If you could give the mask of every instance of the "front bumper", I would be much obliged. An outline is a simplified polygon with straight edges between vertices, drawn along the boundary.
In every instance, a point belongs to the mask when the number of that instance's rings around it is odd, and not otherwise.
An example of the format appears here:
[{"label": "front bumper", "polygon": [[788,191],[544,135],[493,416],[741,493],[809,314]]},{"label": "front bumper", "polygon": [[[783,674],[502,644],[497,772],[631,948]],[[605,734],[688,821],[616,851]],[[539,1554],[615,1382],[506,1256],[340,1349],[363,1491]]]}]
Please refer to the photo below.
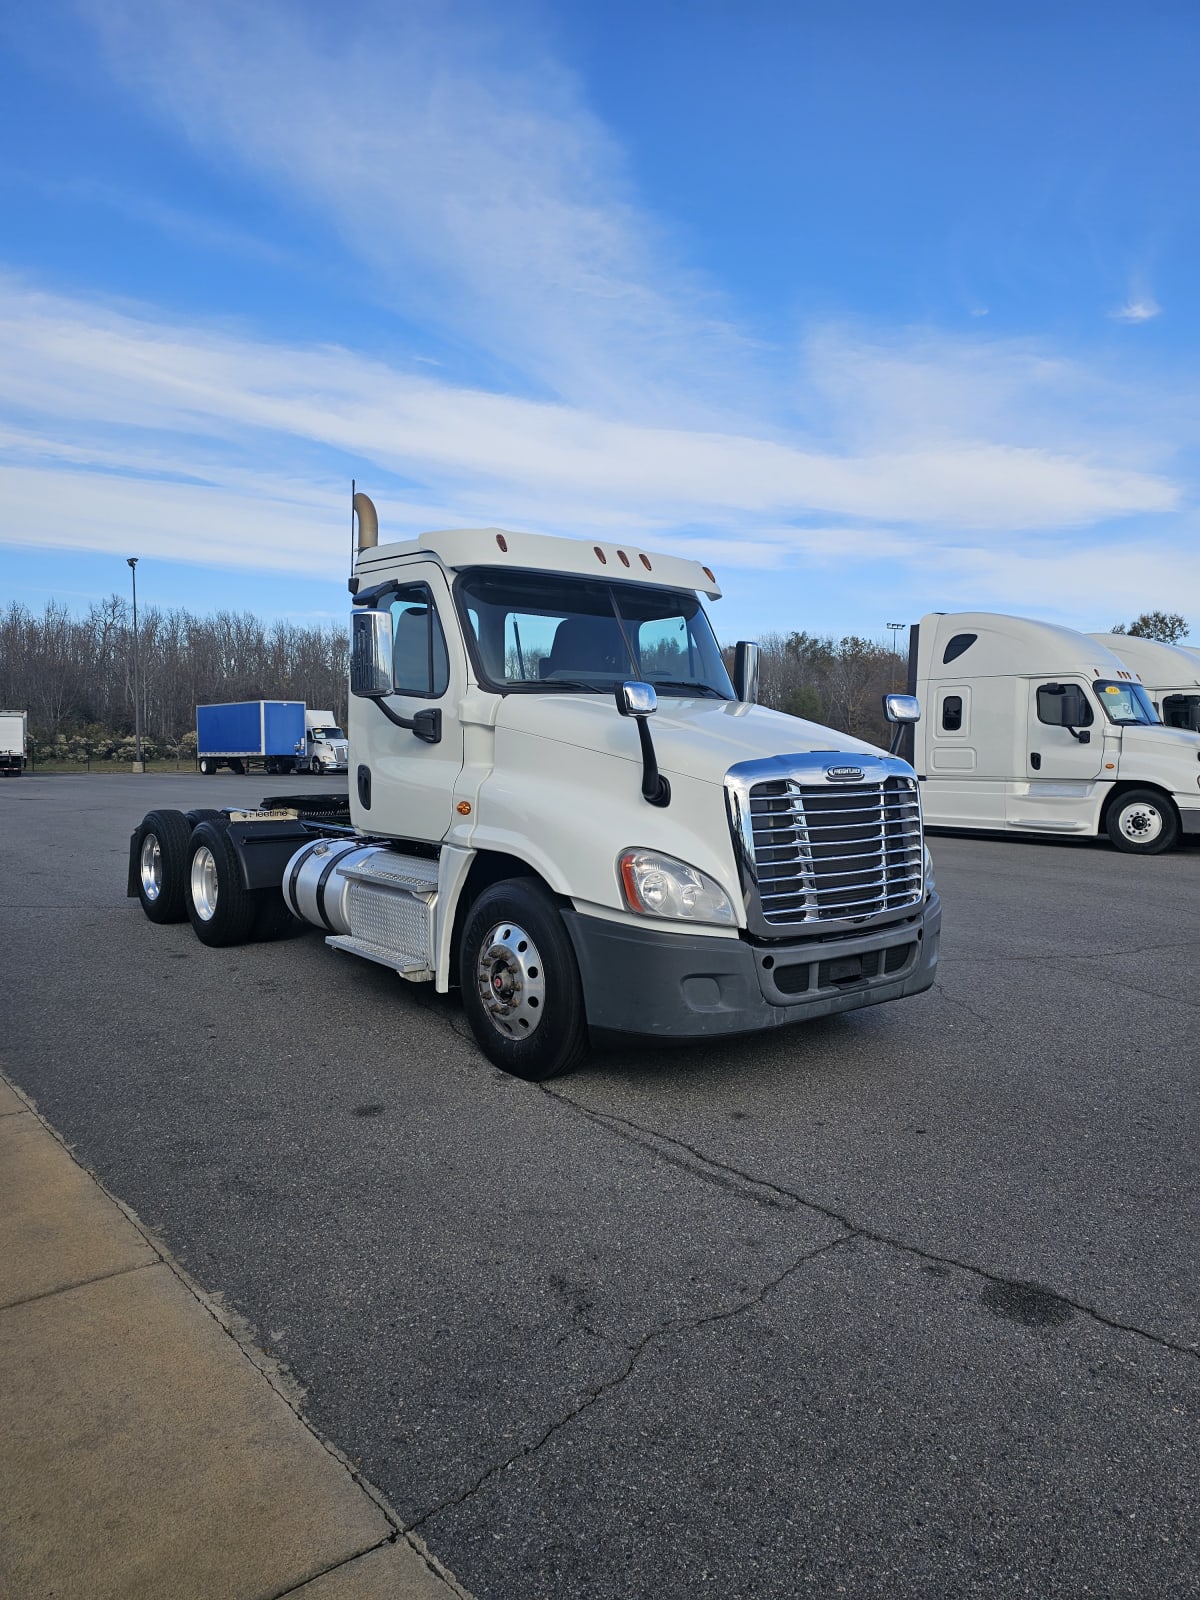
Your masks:
[{"label": "front bumper", "polygon": [[1182,831],[1185,835],[1200,834],[1200,809],[1180,806],[1178,808]]},{"label": "front bumper", "polygon": [[940,931],[940,901],[935,893],[908,919],[863,934],[766,944],[694,934],[675,934],[586,916],[570,909],[563,913],[580,967],[588,1022],[593,1028],[663,1037],[693,1037],[747,1033],[894,1000],[929,989],[935,979]]}]

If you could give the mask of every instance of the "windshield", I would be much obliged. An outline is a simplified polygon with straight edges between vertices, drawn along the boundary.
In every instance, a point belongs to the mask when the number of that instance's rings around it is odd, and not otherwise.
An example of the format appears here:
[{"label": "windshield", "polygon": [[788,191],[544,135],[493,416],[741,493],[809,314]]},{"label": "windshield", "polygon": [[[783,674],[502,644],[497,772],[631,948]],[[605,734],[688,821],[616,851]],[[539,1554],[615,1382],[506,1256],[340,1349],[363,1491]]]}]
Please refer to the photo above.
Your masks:
[{"label": "windshield", "polygon": [[695,594],[656,587],[540,573],[476,569],[462,574],[457,587],[485,680],[497,687],[517,690],[607,692],[627,680],[638,679],[654,685],[659,694],[678,697],[701,696],[732,700],[733,690],[705,612]]},{"label": "windshield", "polygon": [[1118,725],[1158,725],[1160,720],[1148,695],[1140,684],[1122,683],[1099,680],[1091,685],[1103,709],[1111,722]]},{"label": "windshield", "polygon": [[335,726],[325,726],[325,727],[310,729],[310,737],[316,741],[329,740],[344,740],[346,736],[341,729]]}]

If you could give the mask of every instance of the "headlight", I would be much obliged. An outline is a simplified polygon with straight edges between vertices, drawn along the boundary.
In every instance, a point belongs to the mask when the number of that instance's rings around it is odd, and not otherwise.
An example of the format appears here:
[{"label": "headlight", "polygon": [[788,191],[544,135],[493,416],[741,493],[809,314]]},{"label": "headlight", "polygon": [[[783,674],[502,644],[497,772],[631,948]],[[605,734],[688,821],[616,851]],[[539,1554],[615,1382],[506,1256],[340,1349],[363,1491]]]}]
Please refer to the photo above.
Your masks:
[{"label": "headlight", "polygon": [[650,916],[729,925],[735,922],[733,907],[727,895],[713,879],[686,863],[650,850],[630,849],[618,857],[618,873],[626,901],[631,910]]},{"label": "headlight", "polygon": [[932,892],[936,885],[933,859],[928,845],[924,845],[924,872],[926,893]]}]

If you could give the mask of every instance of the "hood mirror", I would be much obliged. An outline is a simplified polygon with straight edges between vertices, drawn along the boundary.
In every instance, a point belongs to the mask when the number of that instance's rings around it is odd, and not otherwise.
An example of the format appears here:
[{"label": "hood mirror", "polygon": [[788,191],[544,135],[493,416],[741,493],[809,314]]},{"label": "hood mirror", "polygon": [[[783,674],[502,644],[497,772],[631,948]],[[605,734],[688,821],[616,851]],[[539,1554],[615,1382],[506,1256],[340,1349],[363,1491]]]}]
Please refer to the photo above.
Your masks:
[{"label": "hood mirror", "polygon": [[630,680],[622,683],[616,690],[616,700],[617,708],[621,715],[640,719],[655,713],[657,709],[657,695],[653,686],[645,682]]},{"label": "hood mirror", "polygon": [[900,693],[888,693],[883,698],[883,706],[886,719],[890,722],[901,724],[909,724],[919,722],[921,715],[920,705],[917,696]]}]

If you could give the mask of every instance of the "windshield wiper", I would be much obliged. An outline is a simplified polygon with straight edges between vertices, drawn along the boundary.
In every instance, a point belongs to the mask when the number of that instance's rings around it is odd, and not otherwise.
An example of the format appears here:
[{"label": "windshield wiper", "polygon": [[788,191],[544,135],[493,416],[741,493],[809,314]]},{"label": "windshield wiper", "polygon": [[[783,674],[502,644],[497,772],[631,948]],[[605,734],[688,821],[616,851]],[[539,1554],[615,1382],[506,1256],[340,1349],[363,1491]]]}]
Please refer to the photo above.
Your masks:
[{"label": "windshield wiper", "polygon": [[671,688],[695,691],[699,695],[712,697],[724,700],[727,698],[716,688],[707,682],[692,680],[647,679],[654,689]]},{"label": "windshield wiper", "polygon": [[601,686],[587,681],[553,677],[541,680],[534,686],[540,689],[558,689],[605,694],[611,692],[611,686]]}]

